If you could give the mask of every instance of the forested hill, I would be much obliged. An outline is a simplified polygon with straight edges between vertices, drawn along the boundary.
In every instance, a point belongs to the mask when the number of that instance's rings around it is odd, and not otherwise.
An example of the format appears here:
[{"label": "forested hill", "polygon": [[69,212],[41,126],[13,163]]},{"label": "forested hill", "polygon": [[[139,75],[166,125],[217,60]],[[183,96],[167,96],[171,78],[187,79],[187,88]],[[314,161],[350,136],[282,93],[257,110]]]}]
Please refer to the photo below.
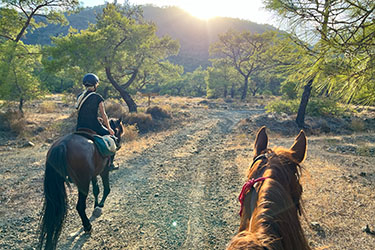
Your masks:
[{"label": "forested hill", "polygon": [[[155,23],[158,29],[157,34],[161,36],[164,35],[169,35],[174,39],[179,41],[181,46],[179,55],[169,59],[173,62],[184,66],[185,71],[192,71],[200,65],[205,68],[209,63],[208,58],[208,52],[209,44],[216,39],[218,34],[225,32],[231,28],[237,30],[247,30],[258,33],[261,33],[269,29],[275,29],[271,26],[258,24],[245,20],[221,17],[212,19],[207,21],[196,18],[184,11],[176,7],[166,7],[162,8],[149,5],[143,7],[145,19]],[[23,42],[30,44],[50,44],[50,36],[65,35],[69,31],[69,26],[59,26],[51,24],[46,27],[39,29],[27,35]],[[80,13],[67,16],[68,21],[72,27],[79,30],[86,29],[90,23],[95,23],[96,13],[100,12],[104,6],[97,6],[90,8],[84,8]]]}]

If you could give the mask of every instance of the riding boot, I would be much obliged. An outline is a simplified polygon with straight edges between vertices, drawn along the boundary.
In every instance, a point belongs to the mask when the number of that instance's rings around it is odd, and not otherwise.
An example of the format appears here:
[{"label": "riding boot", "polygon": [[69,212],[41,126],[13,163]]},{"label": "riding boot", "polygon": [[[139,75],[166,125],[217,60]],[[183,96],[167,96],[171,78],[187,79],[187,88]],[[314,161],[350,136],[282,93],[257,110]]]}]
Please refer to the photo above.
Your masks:
[{"label": "riding boot", "polygon": [[119,168],[120,167],[116,167],[113,162],[114,160],[114,156],[116,155],[114,155],[110,157],[110,160],[109,171],[118,170]]}]

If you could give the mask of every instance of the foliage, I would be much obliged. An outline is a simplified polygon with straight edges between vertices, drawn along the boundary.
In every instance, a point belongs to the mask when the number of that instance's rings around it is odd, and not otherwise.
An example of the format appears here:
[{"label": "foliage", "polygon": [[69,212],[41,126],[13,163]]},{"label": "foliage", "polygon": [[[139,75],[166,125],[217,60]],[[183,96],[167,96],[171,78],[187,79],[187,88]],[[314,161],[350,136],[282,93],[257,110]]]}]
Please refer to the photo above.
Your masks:
[{"label": "foliage", "polygon": [[33,19],[37,16],[44,18],[47,22],[60,23],[65,23],[66,21],[60,11],[72,11],[76,9],[78,5],[78,0],[53,0],[49,1],[29,0],[4,0],[0,9],[0,62],[0,98],[8,100],[19,100],[19,109],[22,114],[23,110],[23,105],[25,101],[39,97],[41,94],[40,82],[37,73],[40,68],[41,52],[40,46],[25,45],[20,39],[27,33],[27,30],[32,31],[44,25],[43,21],[38,23]]},{"label": "foliage", "polygon": [[4,7],[1,8],[0,22],[1,26],[0,31],[0,36],[8,40],[19,42],[21,38],[25,35],[28,28],[32,33],[32,31],[45,25],[45,22],[35,22],[35,17],[38,16],[44,18],[47,22],[56,23],[61,23],[66,24],[66,20],[62,12],[65,11],[76,11],[79,4],[77,0],[52,0],[48,1],[32,0],[3,0],[2,3]]},{"label": "foliage", "polygon": [[[311,98],[307,106],[306,113],[311,116],[318,117],[324,116],[341,117],[346,115],[349,109],[342,107],[344,106],[335,101],[327,98],[323,98]],[[276,100],[270,103],[265,107],[268,112],[285,113],[290,115],[294,114],[298,111],[299,103],[299,99],[293,99],[291,100]]]},{"label": "foliage", "polygon": [[22,113],[23,102],[34,99],[40,96],[42,93],[39,80],[35,75],[35,69],[40,67],[40,62],[41,56],[39,52],[40,48],[36,46],[25,45],[21,42],[16,43],[9,40],[0,45],[0,98],[10,101],[14,100],[19,101],[19,108]]},{"label": "foliage", "polygon": [[248,89],[249,79],[255,72],[265,70],[267,67],[267,59],[268,61],[267,50],[272,46],[272,40],[275,39],[276,33],[272,32],[267,32],[263,34],[253,34],[249,31],[239,32],[232,30],[226,31],[226,33],[219,35],[219,41],[210,45],[210,55],[218,59],[235,68],[238,74],[242,76],[243,80],[242,93],[241,98],[243,101],[246,97]]},{"label": "foliage", "polygon": [[[310,67],[312,77],[321,74],[319,80],[314,79],[313,84],[319,89],[327,89],[331,94],[336,95],[346,101],[359,101],[358,95],[363,97],[364,92],[374,88],[374,66],[375,24],[373,20],[375,12],[375,2],[366,0],[351,1],[351,0],[334,1],[320,0],[315,1],[303,0],[264,0],[267,8],[276,12],[288,22],[290,30],[296,34],[308,34],[304,39],[316,44],[313,46],[307,46],[300,42],[298,42],[310,55],[314,55],[316,59],[314,64]],[[365,101],[368,103],[374,103],[375,99],[374,95],[366,95]]]},{"label": "foliage", "polygon": [[239,84],[241,80],[234,67],[225,63],[225,62],[219,60],[215,60],[212,67],[207,68],[208,75],[207,78],[207,98],[218,98],[220,97],[227,98],[227,94],[234,98],[235,94],[235,89],[239,89]]},{"label": "foliage", "polygon": [[48,57],[44,61],[46,67],[52,70],[60,70],[69,66],[70,70],[78,68],[81,76],[86,72],[96,72],[101,79],[107,78],[110,83],[116,88],[127,104],[131,112],[136,111],[136,105],[129,94],[132,89],[141,89],[146,84],[155,83],[160,75],[160,71],[169,70],[174,67],[162,62],[168,57],[177,53],[178,49],[178,43],[167,36],[159,38],[155,35],[156,27],[143,21],[136,7],[128,6],[122,6],[114,4],[107,4],[102,14],[98,16],[97,23],[84,30],[77,33],[72,33],[64,37],[54,38],[53,42],[55,46],[48,48]]},{"label": "foliage", "polygon": [[187,72],[185,75],[186,80],[185,81],[185,86],[184,86],[182,94],[186,96],[200,97],[205,96],[206,96],[206,87],[207,71],[202,69],[202,67],[198,67],[197,69],[192,72]]},{"label": "foliage", "polygon": [[285,99],[290,99],[288,100],[296,99],[297,97],[297,89],[298,83],[292,81],[286,80],[285,81],[281,83],[280,91],[282,95]]}]

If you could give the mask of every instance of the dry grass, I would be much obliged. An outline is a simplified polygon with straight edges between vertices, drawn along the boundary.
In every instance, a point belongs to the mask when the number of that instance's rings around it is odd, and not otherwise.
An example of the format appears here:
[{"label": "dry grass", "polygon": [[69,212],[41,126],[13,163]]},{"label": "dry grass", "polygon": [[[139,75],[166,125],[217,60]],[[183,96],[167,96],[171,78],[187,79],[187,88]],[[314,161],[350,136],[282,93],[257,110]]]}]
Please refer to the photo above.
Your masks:
[{"label": "dry grass", "polygon": [[48,100],[49,101],[44,101],[41,103],[39,108],[42,113],[52,113],[56,111],[57,107],[56,103],[52,101]]},{"label": "dry grass", "polygon": [[125,125],[124,127],[123,136],[121,137],[124,142],[128,143],[128,142],[136,140],[138,137],[138,130],[136,126],[137,125]]}]

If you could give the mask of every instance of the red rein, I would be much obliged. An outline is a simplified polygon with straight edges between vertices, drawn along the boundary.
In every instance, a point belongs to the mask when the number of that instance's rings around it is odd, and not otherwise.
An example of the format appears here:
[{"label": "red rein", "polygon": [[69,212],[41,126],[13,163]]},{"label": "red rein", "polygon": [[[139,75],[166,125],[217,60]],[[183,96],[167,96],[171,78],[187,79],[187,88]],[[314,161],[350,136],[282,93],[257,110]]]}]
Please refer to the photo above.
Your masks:
[{"label": "red rein", "polygon": [[263,181],[269,177],[262,177],[255,179],[253,178],[247,181],[243,186],[240,194],[238,199],[241,205],[241,207],[239,215],[242,216],[243,207],[244,203],[245,195],[247,192],[248,191],[252,188],[254,184],[258,182]]}]

